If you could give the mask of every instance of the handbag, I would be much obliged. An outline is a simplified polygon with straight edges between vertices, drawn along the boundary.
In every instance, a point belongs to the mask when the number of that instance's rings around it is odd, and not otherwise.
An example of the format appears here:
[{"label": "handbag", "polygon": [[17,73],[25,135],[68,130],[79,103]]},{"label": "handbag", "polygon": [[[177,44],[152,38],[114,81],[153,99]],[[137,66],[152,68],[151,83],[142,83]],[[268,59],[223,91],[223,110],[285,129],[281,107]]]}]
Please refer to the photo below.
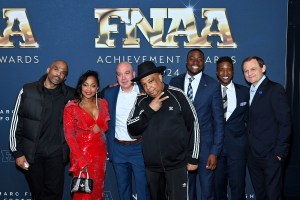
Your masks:
[{"label": "handbag", "polygon": [[73,177],[71,184],[71,193],[77,192],[80,193],[91,193],[93,189],[93,184],[94,184],[93,180],[89,178],[88,172],[86,172],[86,178],[81,177],[82,172],[81,170],[78,177]]}]

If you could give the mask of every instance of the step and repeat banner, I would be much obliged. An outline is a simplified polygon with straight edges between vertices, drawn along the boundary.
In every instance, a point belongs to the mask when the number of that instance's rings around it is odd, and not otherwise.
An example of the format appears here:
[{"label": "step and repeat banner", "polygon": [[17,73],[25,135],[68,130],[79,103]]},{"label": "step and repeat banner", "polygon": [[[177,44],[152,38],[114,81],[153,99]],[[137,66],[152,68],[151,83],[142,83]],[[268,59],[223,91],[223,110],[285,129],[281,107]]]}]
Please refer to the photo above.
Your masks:
[{"label": "step and repeat banner", "polygon": [[[116,66],[119,62],[128,61],[136,68],[139,63],[150,59],[159,65],[168,66],[163,80],[168,83],[170,78],[184,72],[187,53],[191,48],[201,48],[205,54],[205,72],[215,78],[216,62],[219,56],[230,56],[235,62],[235,72],[234,81],[246,85],[241,68],[241,63],[244,58],[253,55],[258,55],[265,60],[267,67],[267,74],[272,80],[285,84],[285,76],[286,42],[288,1],[274,1],[246,0],[242,1],[228,0],[155,0],[149,1],[127,0],[116,0],[112,1],[102,0],[85,1],[81,0],[50,1],[36,0],[0,0],[0,148],[0,200],[28,200],[32,198],[22,171],[18,169],[9,149],[9,130],[16,98],[23,84],[38,80],[44,73],[53,60],[62,59],[67,61],[69,65],[69,74],[66,83],[74,88],[79,76],[88,69],[98,71],[100,75],[102,88],[108,84],[116,82],[115,71]],[[107,167],[105,187],[105,200],[118,200],[115,177],[111,164],[107,161]],[[67,165],[64,200],[71,199],[69,188],[71,177],[68,172]],[[256,199],[247,174],[247,199]],[[134,192],[132,197],[136,199]]]}]

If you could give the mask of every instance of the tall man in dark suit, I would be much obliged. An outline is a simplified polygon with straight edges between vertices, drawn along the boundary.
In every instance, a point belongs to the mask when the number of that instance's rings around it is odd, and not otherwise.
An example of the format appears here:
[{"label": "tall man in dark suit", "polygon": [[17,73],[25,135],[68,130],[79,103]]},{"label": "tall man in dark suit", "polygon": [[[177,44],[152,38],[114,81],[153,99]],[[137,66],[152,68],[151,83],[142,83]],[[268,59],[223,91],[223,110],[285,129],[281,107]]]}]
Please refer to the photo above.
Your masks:
[{"label": "tall man in dark suit", "polygon": [[135,76],[135,72],[129,62],[122,62],[117,65],[116,74],[118,85],[113,87],[109,87],[104,90],[104,96],[108,102],[110,116],[109,129],[107,133],[108,156],[113,165],[116,176],[120,200],[128,200],[132,199],[132,176],[134,176],[137,195],[137,199],[146,200],[150,199],[150,195],[146,178],[144,162],[142,151],[142,137],[134,138],[127,132],[127,119],[136,99],[137,95],[140,91],[139,86],[131,81]]},{"label": "tall man in dark suit", "polygon": [[197,172],[189,172],[189,199],[193,200],[197,199],[197,191],[196,184],[197,174],[199,174],[200,181],[201,195],[201,200],[214,200],[214,173],[217,163],[217,158],[220,154],[222,147],[224,128],[224,122],[221,92],[219,83],[209,76],[202,72],[204,67],[204,53],[199,49],[193,49],[188,52],[186,63],[187,72],[171,79],[170,85],[177,87],[185,91],[189,98],[192,100],[198,116],[201,133],[201,138],[199,166]]},{"label": "tall man in dark suit", "polygon": [[255,192],[257,200],[277,200],[282,199],[282,178],[284,161],[287,156],[290,144],[291,126],[291,121],[290,110],[284,88],[279,84],[271,81],[264,75],[266,68],[263,59],[256,56],[245,58],[242,64],[245,79],[251,84],[250,93],[248,124],[249,149],[248,162],[248,166],[250,175]]},{"label": "tall man in dark suit", "polygon": [[218,79],[221,84],[221,88],[223,101],[224,115],[225,125],[224,130],[224,140],[222,152],[218,160],[218,164],[215,172],[216,198],[218,200],[227,200],[227,184],[229,183],[231,194],[231,200],[245,200],[245,182],[246,170],[247,148],[246,121],[249,98],[249,88],[235,83],[232,81],[234,73],[233,62],[230,57],[224,56],[226,57],[220,57],[217,62],[217,67],[216,74]]}]

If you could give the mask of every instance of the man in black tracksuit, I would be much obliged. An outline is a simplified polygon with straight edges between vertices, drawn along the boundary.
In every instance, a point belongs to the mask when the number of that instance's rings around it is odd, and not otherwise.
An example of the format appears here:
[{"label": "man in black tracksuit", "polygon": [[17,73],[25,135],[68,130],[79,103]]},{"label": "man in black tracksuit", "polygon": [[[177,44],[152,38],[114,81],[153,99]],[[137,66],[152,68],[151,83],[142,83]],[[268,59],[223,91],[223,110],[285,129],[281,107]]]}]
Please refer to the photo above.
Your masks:
[{"label": "man in black tracksuit", "polygon": [[65,166],[69,157],[69,149],[64,136],[62,119],[62,115],[65,104],[70,100],[74,98],[74,89],[64,84],[68,71],[68,67],[66,62],[61,60],[56,60],[47,69],[47,73],[34,83],[25,84],[19,94],[16,103],[10,131],[10,148],[16,161],[17,166],[24,170],[32,194],[33,200],[61,200],[63,195],[64,177]]},{"label": "man in black tracksuit", "polygon": [[187,180],[188,182],[187,170],[196,170],[198,166],[199,145],[200,141],[200,134],[197,116],[194,108],[192,104],[181,90],[177,88],[169,86],[163,83],[161,74],[165,69],[165,67],[156,67],[154,63],[150,61],[146,61],[138,66],[138,76],[131,81],[140,81],[146,93],[138,95],[134,106],[129,116],[127,123],[129,133],[134,136],[143,134],[143,151],[146,170],[147,180],[149,184],[151,196],[152,200],[165,199],[176,200],[174,199],[182,200],[187,199]]}]

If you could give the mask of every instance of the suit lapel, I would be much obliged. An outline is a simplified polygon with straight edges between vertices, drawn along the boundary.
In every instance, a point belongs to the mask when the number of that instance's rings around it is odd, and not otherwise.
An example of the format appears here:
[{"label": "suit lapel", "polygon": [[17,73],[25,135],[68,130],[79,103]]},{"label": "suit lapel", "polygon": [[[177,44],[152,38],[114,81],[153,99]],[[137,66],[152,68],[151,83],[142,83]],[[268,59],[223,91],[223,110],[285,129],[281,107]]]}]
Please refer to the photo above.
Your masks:
[{"label": "suit lapel", "polygon": [[[202,95],[203,97],[203,94],[207,85],[206,75],[202,72],[202,75],[197,89],[196,94],[194,99],[197,99],[197,101],[200,101],[201,97]],[[186,91],[184,91],[184,85],[186,73],[181,76],[180,74],[179,88],[183,90],[185,93],[186,95]]]},{"label": "suit lapel", "polygon": [[202,74],[197,90],[196,94],[194,99],[197,99],[198,102],[200,98],[201,100],[201,95],[202,97],[207,86],[207,83],[206,76],[202,71]]},{"label": "suit lapel", "polygon": [[229,121],[237,115],[239,110],[239,106],[241,102],[240,94],[240,90],[239,86],[233,83],[235,88],[236,102],[235,108],[233,112],[227,120],[228,121]]},{"label": "suit lapel", "polygon": [[116,117],[116,106],[118,98],[119,90],[120,90],[120,86],[115,86],[117,87],[113,88],[112,97],[112,108],[111,106],[112,111],[112,115],[115,119]]}]

